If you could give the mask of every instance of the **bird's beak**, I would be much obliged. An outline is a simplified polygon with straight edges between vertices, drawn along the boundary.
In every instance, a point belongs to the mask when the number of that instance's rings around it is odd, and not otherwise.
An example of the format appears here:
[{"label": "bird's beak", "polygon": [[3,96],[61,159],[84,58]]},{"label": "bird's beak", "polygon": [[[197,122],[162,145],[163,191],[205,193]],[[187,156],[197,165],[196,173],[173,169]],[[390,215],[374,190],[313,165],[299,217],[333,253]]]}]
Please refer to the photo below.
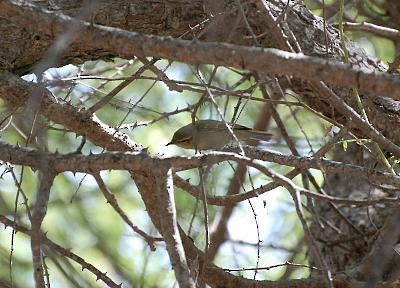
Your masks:
[{"label": "bird's beak", "polygon": [[165,145],[166,146],[168,146],[173,144],[174,143],[170,142]]}]

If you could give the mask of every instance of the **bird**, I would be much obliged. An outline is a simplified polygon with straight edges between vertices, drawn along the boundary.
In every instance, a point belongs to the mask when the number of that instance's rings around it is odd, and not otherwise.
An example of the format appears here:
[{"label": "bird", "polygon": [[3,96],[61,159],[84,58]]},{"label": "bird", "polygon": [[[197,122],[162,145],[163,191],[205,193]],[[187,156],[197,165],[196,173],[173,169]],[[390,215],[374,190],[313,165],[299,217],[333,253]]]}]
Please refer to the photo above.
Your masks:
[{"label": "bird", "polygon": [[[178,129],[174,134],[170,142],[165,146],[174,145],[185,149],[208,150],[218,150],[230,144],[235,144],[235,139],[226,126],[226,122],[215,120],[197,120]],[[257,141],[267,141],[271,139],[272,134],[262,131],[258,131],[242,125],[237,124],[228,123],[237,139],[241,142],[249,143]]]}]

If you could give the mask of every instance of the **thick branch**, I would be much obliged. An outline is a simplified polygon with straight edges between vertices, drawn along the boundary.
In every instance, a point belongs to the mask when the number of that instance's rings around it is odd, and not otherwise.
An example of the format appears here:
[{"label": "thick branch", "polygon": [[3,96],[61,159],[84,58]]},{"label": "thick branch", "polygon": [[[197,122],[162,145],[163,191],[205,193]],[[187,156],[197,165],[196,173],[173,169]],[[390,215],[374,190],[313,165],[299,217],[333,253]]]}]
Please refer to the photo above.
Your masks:
[{"label": "thick branch", "polygon": [[41,87],[37,84],[28,82],[8,72],[0,72],[0,98],[4,99],[13,110],[25,106],[30,96],[36,89],[40,89],[43,94],[40,112],[50,120],[62,125],[80,135],[84,135],[95,144],[110,150],[137,151],[141,151],[142,148],[131,140],[127,135],[103,123],[94,115],[88,115],[70,104],[59,102],[48,90]]},{"label": "thick branch", "polygon": [[[80,43],[83,51],[86,47],[101,49],[128,59],[134,56],[148,56],[159,57],[184,62],[190,64],[214,64],[220,66],[227,66],[254,71],[284,75],[290,75],[307,80],[318,80],[334,86],[351,87],[377,95],[385,95],[400,100],[400,78],[388,74],[365,69],[353,68],[349,65],[334,61],[292,53],[270,48],[248,47],[223,43],[204,43],[142,34],[80,21],[80,33],[76,35],[75,41]],[[29,29],[53,37],[63,32],[67,26],[77,21],[64,15],[44,11],[31,4],[11,1],[1,1],[0,6],[0,17],[10,18],[19,20],[17,24]],[[31,19],[40,19],[41,25],[32,25]],[[19,17],[9,17],[10,14],[21,16]]]},{"label": "thick branch", "polygon": [[154,156],[143,153],[121,152],[105,152],[101,154],[91,155],[68,154],[64,155],[53,153],[40,152],[36,150],[27,148],[12,146],[12,145],[0,142],[0,160],[17,165],[24,165],[39,169],[43,157],[52,162],[52,168],[59,173],[69,171],[88,173],[92,171],[98,171],[111,169],[118,170],[141,171],[162,163],[169,165],[177,170],[185,170],[198,167],[204,165],[216,164],[221,162],[231,160],[251,166],[254,159],[265,161],[273,162],[284,165],[306,169],[312,168],[321,170],[325,172],[331,172],[343,174],[350,176],[355,176],[372,181],[376,184],[392,185],[395,187],[400,187],[400,177],[392,174],[370,169],[355,165],[328,160],[282,154],[278,152],[261,150],[254,148],[246,148],[246,157],[236,154],[228,152],[210,152],[194,156],[177,156],[166,158]]}]

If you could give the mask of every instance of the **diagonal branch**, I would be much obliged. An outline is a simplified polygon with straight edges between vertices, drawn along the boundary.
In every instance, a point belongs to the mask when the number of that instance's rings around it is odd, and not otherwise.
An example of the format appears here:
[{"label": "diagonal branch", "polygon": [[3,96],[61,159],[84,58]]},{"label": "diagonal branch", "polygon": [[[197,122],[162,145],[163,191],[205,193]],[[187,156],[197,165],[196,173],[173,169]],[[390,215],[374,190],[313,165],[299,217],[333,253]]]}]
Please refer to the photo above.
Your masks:
[{"label": "diagonal branch", "polygon": [[130,150],[137,151],[141,151],[142,147],[135,143],[125,134],[103,123],[94,115],[88,115],[66,102],[61,102],[52,95],[50,91],[42,88],[37,84],[28,82],[8,72],[0,72],[0,98],[6,101],[10,108],[15,109],[25,106],[32,92],[37,88],[42,89],[43,96],[40,108],[40,112],[50,120],[62,125],[72,130],[79,135],[84,135],[95,144],[110,150],[121,150],[126,151]]},{"label": "diagonal branch", "polygon": [[328,87],[324,83],[320,82],[314,82],[310,84],[314,86],[321,92],[320,95],[328,102],[347,118],[350,127],[359,129],[383,148],[391,152],[398,157],[400,157],[400,147],[387,138],[379,131],[362,118],[353,108],[348,105],[337,95]]},{"label": "diagonal branch", "polygon": [[[93,273],[96,277],[104,282],[109,287],[117,288],[121,288],[121,284],[117,284],[103,272],[102,272],[79,256],[75,254],[69,249],[64,248],[49,239],[41,232],[40,237],[41,243],[56,251],[59,255],[64,256],[72,260],[81,265],[82,270],[86,269]],[[20,225],[0,214],[0,222],[7,226],[13,227],[19,232],[32,236],[32,231],[23,226]]]},{"label": "diagonal branch", "polygon": [[138,234],[145,240],[152,251],[156,250],[155,242],[160,241],[164,240],[161,238],[152,237],[142,230],[132,222],[120,206],[117,201],[116,197],[109,191],[101,177],[99,173],[93,173],[92,175],[95,179],[100,189],[107,201],[130,228]]}]

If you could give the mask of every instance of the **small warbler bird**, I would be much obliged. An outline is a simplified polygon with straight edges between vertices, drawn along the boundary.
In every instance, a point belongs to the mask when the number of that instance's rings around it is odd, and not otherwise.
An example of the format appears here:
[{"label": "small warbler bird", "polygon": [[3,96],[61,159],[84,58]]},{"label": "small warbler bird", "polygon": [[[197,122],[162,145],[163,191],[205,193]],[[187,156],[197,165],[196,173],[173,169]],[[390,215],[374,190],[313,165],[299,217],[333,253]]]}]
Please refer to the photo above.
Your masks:
[{"label": "small warbler bird", "polygon": [[[182,127],[175,132],[171,141],[166,145],[175,145],[185,149],[208,150],[218,150],[231,143],[235,144],[233,135],[230,132],[223,121],[211,120],[200,120]],[[271,138],[272,134],[261,131],[257,131],[242,125],[234,124],[229,124],[235,135],[239,141],[247,143],[253,141],[267,141]]]}]

